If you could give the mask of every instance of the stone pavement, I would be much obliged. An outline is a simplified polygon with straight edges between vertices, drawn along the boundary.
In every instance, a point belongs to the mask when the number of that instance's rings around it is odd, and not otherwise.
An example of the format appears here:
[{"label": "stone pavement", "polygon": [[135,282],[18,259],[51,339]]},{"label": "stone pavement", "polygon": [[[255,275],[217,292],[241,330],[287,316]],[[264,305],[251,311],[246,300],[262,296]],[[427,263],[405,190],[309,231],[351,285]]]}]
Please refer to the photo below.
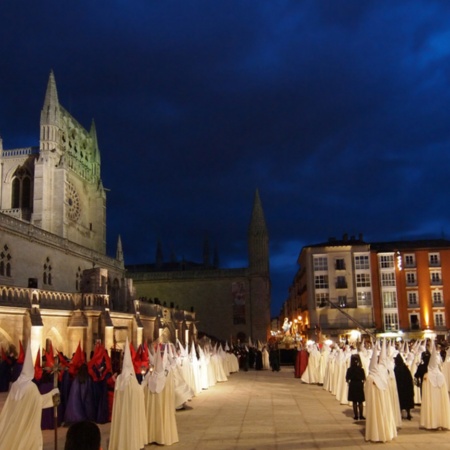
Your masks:
[{"label": "stone pavement", "polygon": [[[295,379],[292,367],[282,367],[281,372],[259,371],[242,372],[231,375],[228,382],[222,383],[202,392],[189,403],[190,409],[176,412],[180,442],[169,447],[174,449],[193,450],[272,450],[313,449],[359,449],[373,446],[382,447],[389,446],[389,450],[404,449],[423,449],[426,445],[433,450],[450,449],[450,431],[427,431],[419,429],[419,409],[412,410],[413,420],[409,422],[405,420],[396,439],[387,444],[364,442],[364,421],[354,421],[352,407],[340,405],[332,395],[319,386],[302,384],[299,379]],[[44,450],[54,450],[53,438],[54,431],[44,431]],[[106,450],[110,424],[100,425],[102,431],[103,449]],[[58,450],[63,450],[66,428],[60,428],[58,432],[59,438]],[[156,449],[159,445],[146,445],[146,450]],[[0,394],[0,407],[7,395]]]}]

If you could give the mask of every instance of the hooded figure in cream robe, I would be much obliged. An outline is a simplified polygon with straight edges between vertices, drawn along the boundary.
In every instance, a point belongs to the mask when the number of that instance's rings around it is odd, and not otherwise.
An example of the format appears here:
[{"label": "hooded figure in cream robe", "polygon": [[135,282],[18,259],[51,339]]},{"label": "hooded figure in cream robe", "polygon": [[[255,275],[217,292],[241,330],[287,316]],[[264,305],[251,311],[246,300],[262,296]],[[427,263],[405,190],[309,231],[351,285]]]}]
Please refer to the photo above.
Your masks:
[{"label": "hooded figure in cream robe", "polygon": [[179,441],[175,415],[175,397],[173,373],[169,364],[166,344],[164,347],[164,353],[161,357],[161,348],[157,348],[154,361],[154,370],[148,373],[144,381],[145,387],[146,426],[148,431],[149,443],[154,442],[161,445],[171,445]]},{"label": "hooded figure in cream robe", "polygon": [[110,432],[109,450],[141,450],[148,443],[145,416],[145,412],[144,393],[136,378],[129,345],[128,338],[126,340],[122,369],[121,373],[116,380]]},{"label": "hooded figure in cream robe", "polygon": [[56,388],[45,394],[41,395],[36,385],[31,381],[34,377],[34,368],[32,359],[30,342],[28,342],[26,353],[22,370],[20,376],[11,386],[10,391],[0,415],[0,450],[41,450],[43,447],[43,441],[41,427],[41,423],[42,409],[54,406],[52,397],[60,392]]},{"label": "hooded figure in cream robe", "polygon": [[389,390],[389,384],[387,370],[382,366],[378,366],[378,357],[376,345],[374,345],[368,375],[364,387],[366,406],[366,421],[365,440],[376,442],[389,442],[397,436],[397,432]]},{"label": "hooded figure in cream robe", "polygon": [[422,386],[422,400],[420,416],[420,427],[427,429],[436,429],[441,428],[446,429],[450,429],[450,405],[447,386],[445,378],[438,366],[437,354],[434,342],[431,342],[431,354],[428,366],[428,370],[423,379]]}]

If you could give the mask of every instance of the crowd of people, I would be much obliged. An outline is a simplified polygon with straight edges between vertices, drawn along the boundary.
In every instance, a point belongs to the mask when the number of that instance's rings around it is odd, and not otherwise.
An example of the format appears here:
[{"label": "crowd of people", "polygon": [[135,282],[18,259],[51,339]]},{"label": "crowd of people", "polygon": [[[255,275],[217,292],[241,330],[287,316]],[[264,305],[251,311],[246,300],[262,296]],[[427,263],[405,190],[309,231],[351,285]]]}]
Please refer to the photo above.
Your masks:
[{"label": "crowd of people", "polygon": [[[185,408],[190,399],[218,383],[227,381],[230,374],[239,371],[239,366],[243,364],[243,355],[246,351],[239,348],[234,349],[206,340],[185,349],[179,340],[176,345],[169,343],[157,343],[148,347],[145,343],[136,349],[129,341],[125,343],[120,373],[114,371],[110,356],[102,344],[98,342],[88,360],[80,345],[70,359],[59,352],[55,352],[50,344],[43,352],[42,359],[39,351],[34,363],[32,359],[30,342],[24,352],[21,342],[18,356],[14,351],[7,354],[3,349],[0,365],[0,384],[4,392],[10,390],[0,416],[0,450],[18,448],[37,450],[42,448],[42,430],[62,426],[70,426],[79,423],[90,423],[95,424],[111,422],[108,450],[138,450],[150,443],[170,445],[178,441],[176,410]],[[22,424],[25,432],[20,434],[15,431]]]},{"label": "crowd of people", "polygon": [[447,356],[444,346],[439,344],[439,352],[436,343],[432,340],[427,340],[396,343],[384,339],[380,341],[339,346],[325,343],[321,345],[312,342],[298,350],[295,367],[295,376],[305,383],[322,385],[324,389],[330,392],[342,405],[353,405],[353,420],[365,420],[365,441],[388,442],[395,438],[402,425],[402,420],[412,420],[411,410],[416,407],[420,407],[419,427],[427,430],[450,429],[450,403],[449,399],[450,379],[450,351]]}]

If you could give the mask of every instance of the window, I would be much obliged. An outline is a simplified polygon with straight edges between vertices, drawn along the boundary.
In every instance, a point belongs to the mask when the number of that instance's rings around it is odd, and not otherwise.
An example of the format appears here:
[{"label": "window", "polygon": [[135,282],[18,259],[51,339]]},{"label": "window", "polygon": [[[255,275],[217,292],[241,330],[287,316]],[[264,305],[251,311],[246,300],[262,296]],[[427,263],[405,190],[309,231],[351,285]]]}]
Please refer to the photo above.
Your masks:
[{"label": "window", "polygon": [[433,271],[430,274],[431,280],[431,284],[437,285],[435,284],[441,284],[441,272],[439,271]]},{"label": "window", "polygon": [[415,255],[413,254],[407,254],[404,256],[405,266],[406,267],[414,267],[416,266],[415,259]]},{"label": "window", "polygon": [[338,296],[338,303],[339,307],[343,308],[347,307],[347,296],[343,295],[344,296]]},{"label": "window", "polygon": [[365,255],[356,255],[354,261],[355,259],[355,270],[367,270],[370,268],[369,265],[369,256]]},{"label": "window", "polygon": [[386,308],[397,308],[396,292],[391,291],[393,292],[384,292],[382,293],[383,303],[383,307]]},{"label": "window", "polygon": [[406,275],[406,284],[409,285],[416,285],[416,273],[414,272],[407,272]]},{"label": "window", "polygon": [[379,259],[381,268],[394,268],[394,255],[380,255]]},{"label": "window", "polygon": [[361,306],[371,306],[372,302],[372,299],[371,292],[359,291],[361,292],[357,292],[357,304]]},{"label": "window", "polygon": [[326,271],[328,270],[327,257],[325,256],[321,256],[317,257],[314,257],[314,270],[317,271]]},{"label": "window", "polygon": [[394,286],[396,285],[395,280],[395,274],[393,273],[382,273],[381,276],[381,285],[384,286]]},{"label": "window", "polygon": [[410,326],[411,330],[418,330],[420,329],[420,325],[419,316],[416,314],[410,314],[409,319],[410,317]]},{"label": "window", "polygon": [[434,313],[434,322],[436,327],[445,327],[445,317],[443,313]]},{"label": "window", "polygon": [[328,276],[326,275],[316,275],[315,278],[315,288],[318,289],[328,289]]},{"label": "window", "polygon": [[356,277],[356,286],[359,287],[370,287],[371,285],[370,274],[357,274]]},{"label": "window", "polygon": [[338,276],[336,280],[336,288],[340,289],[344,289],[347,288],[347,284],[345,276]]},{"label": "window", "polygon": [[10,251],[8,246],[5,244],[1,250],[0,255],[0,276],[12,277],[11,276],[11,259],[12,259]]},{"label": "window", "polygon": [[335,269],[338,270],[345,270],[345,260],[341,258],[335,260]]},{"label": "window", "polygon": [[46,285],[52,285],[52,275],[51,270],[52,272],[52,266],[49,257],[47,257],[45,262],[43,266],[43,284]]},{"label": "window", "polygon": [[316,301],[316,306],[317,308],[321,308],[329,305],[328,301],[329,299],[329,294],[327,293],[316,293],[316,297],[315,295]]},{"label": "window", "polygon": [[432,295],[433,305],[440,305],[444,302],[443,301],[442,291],[438,290],[436,290],[432,292]]},{"label": "window", "polygon": [[24,169],[23,167],[19,167],[14,174],[12,182],[12,192],[11,205],[13,209],[20,208],[30,208],[32,195],[31,194],[31,176],[28,170]]},{"label": "window", "polygon": [[407,296],[408,298],[408,306],[413,307],[415,307],[419,305],[418,296],[418,292],[414,291],[412,292],[408,292]]},{"label": "window", "polygon": [[384,313],[385,330],[389,330],[394,331],[398,330],[398,317],[397,313]]},{"label": "window", "polygon": [[440,265],[440,262],[439,253],[430,253],[429,256],[429,265],[435,267]]}]

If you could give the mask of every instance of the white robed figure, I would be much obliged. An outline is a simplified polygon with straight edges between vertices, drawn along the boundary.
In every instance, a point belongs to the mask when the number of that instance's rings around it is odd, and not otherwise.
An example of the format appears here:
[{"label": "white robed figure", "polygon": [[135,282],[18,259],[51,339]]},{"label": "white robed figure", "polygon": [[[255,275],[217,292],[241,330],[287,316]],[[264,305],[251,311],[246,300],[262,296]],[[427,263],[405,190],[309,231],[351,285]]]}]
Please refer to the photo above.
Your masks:
[{"label": "white robed figure", "polygon": [[148,432],[148,438],[150,443],[154,442],[161,445],[171,445],[179,441],[175,415],[175,398],[173,374],[168,361],[167,344],[164,347],[164,352],[161,356],[162,349],[158,347],[156,351],[153,371],[149,372],[146,377],[144,382],[145,386],[145,397],[146,425]]},{"label": "white robed figure", "polygon": [[33,381],[34,375],[34,368],[31,351],[31,345],[29,340],[21,373],[18,379],[12,384],[7,398],[0,415],[0,450],[41,450],[43,447],[43,441],[41,427],[41,423],[42,409],[54,406],[53,397],[60,391],[56,388],[45,394],[41,395],[36,385]]},{"label": "white robed figure", "polygon": [[431,342],[431,354],[428,366],[428,370],[423,379],[422,386],[422,400],[420,416],[420,427],[427,429],[436,429],[441,428],[446,429],[450,429],[450,405],[446,380],[438,365],[438,358],[434,342]]},{"label": "white robed figure", "polygon": [[390,398],[387,374],[387,370],[380,370],[377,360],[378,357],[376,345],[374,346],[369,368],[369,374],[364,384],[364,388],[366,407],[366,420],[365,441],[386,442],[393,440],[397,435],[397,431]]},{"label": "white robed figure", "polygon": [[132,361],[129,343],[127,337],[125,346],[123,362],[121,374],[117,378],[115,386],[114,398],[110,431],[109,450],[140,450],[148,443],[147,434],[147,429],[145,421],[145,414],[144,393],[136,378],[134,368]]}]

